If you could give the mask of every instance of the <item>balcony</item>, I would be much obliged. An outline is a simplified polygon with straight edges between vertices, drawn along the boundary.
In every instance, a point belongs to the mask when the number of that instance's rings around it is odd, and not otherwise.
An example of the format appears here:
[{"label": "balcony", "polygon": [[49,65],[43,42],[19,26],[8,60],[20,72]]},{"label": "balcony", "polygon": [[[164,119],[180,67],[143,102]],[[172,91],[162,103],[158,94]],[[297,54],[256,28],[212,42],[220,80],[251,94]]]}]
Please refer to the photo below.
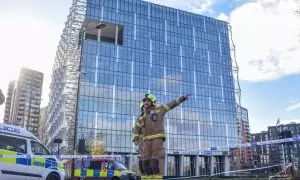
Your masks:
[{"label": "balcony", "polygon": [[31,108],[34,108],[39,109],[40,107],[40,105],[35,104],[31,104]]},{"label": "balcony", "polygon": [[23,102],[27,101],[26,100],[25,97],[21,97],[20,99],[20,103]]},{"label": "balcony", "polygon": [[23,116],[24,115],[24,111],[18,111],[18,115]]},{"label": "balcony", "polygon": [[32,109],[31,114],[34,114],[37,115],[35,114],[39,115],[40,111],[38,110],[33,110]]},{"label": "balcony", "polygon": [[38,118],[39,116],[39,114],[30,114],[30,117],[34,118]]},{"label": "balcony", "polygon": [[33,95],[30,97],[35,100],[41,100],[41,96]]}]

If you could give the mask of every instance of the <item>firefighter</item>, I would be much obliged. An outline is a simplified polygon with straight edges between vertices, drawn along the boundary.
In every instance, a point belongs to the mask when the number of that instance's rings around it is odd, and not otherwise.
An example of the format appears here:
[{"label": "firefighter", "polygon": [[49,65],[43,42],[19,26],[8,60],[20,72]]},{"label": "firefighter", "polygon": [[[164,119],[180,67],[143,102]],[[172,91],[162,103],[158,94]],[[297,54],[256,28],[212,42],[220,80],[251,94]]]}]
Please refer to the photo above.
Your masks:
[{"label": "firefighter", "polygon": [[1,105],[5,102],[5,98],[4,93],[3,95],[1,88],[0,90],[0,105]]},{"label": "firefighter", "polygon": [[164,117],[166,113],[188,99],[188,95],[183,96],[176,99],[166,104],[160,106],[156,106],[156,97],[151,94],[146,94],[143,100],[144,105],[143,110],[143,116],[139,119],[138,123],[140,124],[141,128],[135,128],[136,135],[139,131],[139,129],[143,129],[143,138],[144,142],[142,154],[143,166],[146,175],[143,179],[149,178],[153,177],[153,179],[162,179],[164,167],[164,159],[165,155],[164,144],[165,139],[164,124]]}]

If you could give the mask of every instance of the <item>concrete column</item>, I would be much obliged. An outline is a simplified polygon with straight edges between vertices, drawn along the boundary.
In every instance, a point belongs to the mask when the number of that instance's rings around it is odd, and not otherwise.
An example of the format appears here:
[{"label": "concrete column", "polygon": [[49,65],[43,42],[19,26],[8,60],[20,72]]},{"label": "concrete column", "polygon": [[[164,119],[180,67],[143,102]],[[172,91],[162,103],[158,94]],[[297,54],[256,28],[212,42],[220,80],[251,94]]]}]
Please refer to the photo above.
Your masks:
[{"label": "concrete column", "polygon": [[115,45],[118,45],[118,36],[119,28],[117,24],[115,31]]},{"label": "concrete column", "polygon": [[164,160],[164,176],[167,176],[168,160],[167,157],[168,159],[168,155],[166,153]]},{"label": "concrete column", "polygon": [[182,176],[183,176],[184,172],[183,174],[184,170],[184,155],[180,155],[179,160],[180,165],[179,168],[179,175]]},{"label": "concrete column", "polygon": [[[224,157],[224,171],[226,172],[230,171],[230,161],[228,156],[226,154]],[[231,175],[228,173],[223,174],[226,176],[227,176]]]},{"label": "concrete column", "polygon": [[199,169],[200,165],[199,161],[200,161],[199,157],[200,158],[198,154],[196,157],[195,155],[195,176],[199,176],[200,174]]},{"label": "concrete column", "polygon": [[128,157],[128,163],[129,161],[128,167],[130,171],[132,171],[133,161],[133,157],[131,153],[131,156]]},{"label": "concrete column", "polygon": [[98,29],[97,40],[99,43],[101,40],[101,29]]},{"label": "concrete column", "polygon": [[214,174],[214,167],[213,169],[214,161],[214,156],[211,156],[210,159],[210,173],[211,175]]}]

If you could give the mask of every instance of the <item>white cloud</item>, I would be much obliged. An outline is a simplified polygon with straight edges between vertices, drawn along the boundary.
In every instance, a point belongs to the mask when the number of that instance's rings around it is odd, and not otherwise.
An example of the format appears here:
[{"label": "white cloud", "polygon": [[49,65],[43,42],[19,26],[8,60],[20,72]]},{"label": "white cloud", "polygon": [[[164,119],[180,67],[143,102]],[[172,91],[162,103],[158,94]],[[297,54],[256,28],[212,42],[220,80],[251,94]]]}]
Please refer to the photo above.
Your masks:
[{"label": "white cloud", "polygon": [[208,12],[212,12],[212,7],[216,0],[144,0],[150,2],[162,5],[179,9],[201,14],[202,13]]},{"label": "white cloud", "polygon": [[290,111],[300,108],[300,102],[295,104],[294,104],[290,106],[285,109],[286,111]]},{"label": "white cloud", "polygon": [[[251,133],[258,133],[262,131],[266,131],[268,126],[270,126],[270,121],[265,121],[267,120],[262,121],[262,118],[254,117],[249,117],[249,119],[250,129]],[[274,126],[276,123],[276,121],[274,121]],[[249,116],[251,115],[250,113]]]},{"label": "white cloud", "polygon": [[[271,80],[279,78],[286,75],[295,74],[300,72],[300,41],[300,18],[295,15],[295,11],[298,6],[296,0],[291,0],[287,1],[281,0],[257,0],[246,4],[239,7],[232,12],[229,20],[232,26],[233,34],[233,39],[236,46],[237,59],[240,70],[240,76],[242,80],[256,81]],[[220,13],[219,18],[225,18],[225,16]]]},{"label": "white cloud", "polygon": [[229,16],[228,16],[223,13],[222,13],[218,15],[216,19],[217,19],[228,22],[229,20]]}]

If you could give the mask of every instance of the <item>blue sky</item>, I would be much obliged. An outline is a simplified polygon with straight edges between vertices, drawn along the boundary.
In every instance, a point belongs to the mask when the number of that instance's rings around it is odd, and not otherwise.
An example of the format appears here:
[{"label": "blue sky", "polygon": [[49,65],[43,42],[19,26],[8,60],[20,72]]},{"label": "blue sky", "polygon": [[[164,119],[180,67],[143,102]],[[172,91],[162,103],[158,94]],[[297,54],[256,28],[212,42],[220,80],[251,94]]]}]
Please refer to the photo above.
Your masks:
[{"label": "blue sky", "polygon": [[[300,49],[299,36],[300,18],[293,13],[297,4],[295,0],[214,0],[146,0],[156,3],[181,9],[216,18],[230,22],[233,32],[233,39],[236,46],[237,61],[240,68],[240,79],[242,91],[242,105],[249,109],[249,118],[252,132],[257,132],[265,129],[270,125],[275,125],[278,117],[283,121],[300,120]],[[19,69],[24,66],[44,72],[45,76],[43,91],[43,100],[42,105],[44,106],[48,103],[49,86],[51,79],[51,71],[54,61],[56,49],[72,0],[11,0],[1,2],[0,13],[0,21],[1,25],[0,34],[13,34],[13,36],[3,36],[0,42],[1,56],[1,63],[4,63],[6,68],[0,71],[0,87],[5,93],[9,80],[17,78]],[[0,119],[2,120],[4,106],[0,107]]]},{"label": "blue sky", "polygon": [[280,116],[281,122],[289,120],[299,120],[300,114],[299,107],[289,110],[287,108],[300,102],[300,86],[300,80],[299,75],[290,75],[282,78],[278,80],[269,80],[271,81],[253,83],[245,81],[241,81],[242,95],[242,104],[249,109],[249,113],[252,131],[257,131],[265,129],[265,127],[272,125],[276,125],[278,117]]}]

